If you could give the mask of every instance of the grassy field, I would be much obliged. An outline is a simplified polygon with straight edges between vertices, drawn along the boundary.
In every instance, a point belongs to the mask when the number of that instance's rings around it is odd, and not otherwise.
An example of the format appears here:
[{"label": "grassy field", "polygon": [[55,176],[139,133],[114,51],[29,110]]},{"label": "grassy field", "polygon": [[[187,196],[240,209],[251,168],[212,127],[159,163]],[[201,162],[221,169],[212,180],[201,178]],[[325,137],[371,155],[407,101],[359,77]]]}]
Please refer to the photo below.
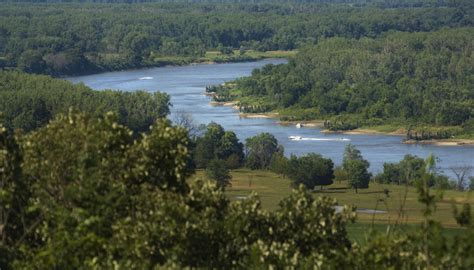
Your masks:
[{"label": "grassy field", "polygon": [[240,54],[239,50],[234,50],[232,54],[223,54],[218,51],[207,51],[204,57],[199,57],[177,56],[161,56],[157,55],[153,57],[153,62],[159,64],[159,63],[170,64],[175,64],[180,65],[192,63],[215,63],[232,62],[253,61],[262,59],[267,58],[287,58],[291,57],[295,55],[297,51],[270,51],[262,52],[250,50],[247,50],[244,54]]},{"label": "grassy field", "polygon": [[[356,206],[359,210],[368,209],[375,209],[385,211],[387,213],[377,214],[358,213],[358,222],[366,224],[419,224],[423,221],[421,211],[423,207],[417,200],[417,194],[415,188],[393,185],[386,185],[371,183],[369,189],[361,190],[357,193],[353,190],[347,188],[347,184],[343,181],[324,188],[324,190],[318,190],[314,192],[314,196],[329,196],[337,199],[338,203],[342,205],[349,204]],[[254,191],[258,193],[262,201],[263,206],[269,210],[276,209],[280,200],[289,195],[291,191],[290,180],[268,171],[253,171],[245,169],[232,171],[232,187],[227,187],[226,192],[230,199],[234,200],[242,196],[245,196]],[[467,192],[447,191],[443,191],[443,198],[437,205],[437,209],[434,214],[434,218],[442,223],[445,227],[452,228],[456,228],[457,224],[453,217],[453,206],[460,207],[462,203],[467,202],[474,204],[474,196]],[[198,171],[194,177],[197,178],[204,178],[203,171]],[[384,193],[384,188],[390,190],[388,198]]]},{"label": "grassy field", "polygon": [[[358,213],[356,223],[347,225],[349,236],[353,241],[363,244],[367,241],[370,229],[385,233],[388,228],[405,232],[418,228],[422,221],[422,205],[418,203],[415,188],[371,183],[369,189],[361,190],[356,194],[354,190],[346,188],[346,182],[331,185],[315,192],[315,196],[329,196],[337,199],[338,203],[342,205],[347,204],[355,205],[358,209],[376,209],[388,212],[383,214],[370,214]],[[263,207],[272,210],[277,208],[280,200],[291,193],[290,180],[268,171],[254,171],[246,169],[232,170],[232,186],[225,189],[231,201],[247,196],[252,191],[257,192],[261,199]],[[438,203],[434,218],[442,223],[444,228],[442,233],[449,241],[453,241],[454,237],[463,233],[464,229],[459,227],[453,217],[453,205],[459,207],[465,202],[474,203],[474,196],[467,192],[444,191],[442,200]],[[203,171],[198,171],[193,179],[205,179]],[[383,189],[388,189],[390,193],[389,198],[384,194]]]},{"label": "grassy field", "polygon": [[275,51],[265,51],[265,52],[250,50],[246,50],[244,54],[240,56],[240,52],[239,50],[235,50],[234,49],[233,54],[227,55],[223,54],[219,51],[207,51],[205,57],[203,58],[210,61],[214,61],[222,59],[240,57],[238,56],[253,58],[253,59],[274,58],[286,58],[294,56],[297,52],[296,50],[290,51],[283,51],[279,50]]}]

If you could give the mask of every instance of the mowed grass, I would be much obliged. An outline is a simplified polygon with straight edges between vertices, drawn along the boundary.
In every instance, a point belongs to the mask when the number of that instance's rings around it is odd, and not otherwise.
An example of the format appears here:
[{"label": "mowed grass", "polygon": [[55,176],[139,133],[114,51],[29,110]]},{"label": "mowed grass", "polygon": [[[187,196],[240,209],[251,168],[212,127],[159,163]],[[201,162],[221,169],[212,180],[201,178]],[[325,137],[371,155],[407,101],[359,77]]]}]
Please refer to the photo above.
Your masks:
[{"label": "mowed grass", "polygon": [[[355,205],[359,210],[366,209],[375,209],[385,211],[387,213],[379,214],[374,214],[358,213],[358,223],[371,224],[398,224],[402,225],[419,224],[423,221],[422,211],[423,205],[418,202],[416,191],[414,187],[409,187],[394,185],[371,183],[369,189],[362,189],[357,193],[353,190],[347,188],[347,183],[344,181],[326,187],[322,190],[316,190],[313,196],[325,196],[336,198],[340,205]],[[267,171],[254,171],[246,169],[239,169],[232,171],[232,186],[225,189],[226,193],[231,200],[235,200],[240,199],[248,195],[253,191],[257,192],[261,199],[263,207],[269,210],[273,210],[277,208],[280,200],[290,194],[292,189],[290,180],[274,173]],[[442,223],[443,226],[449,228],[457,228],[458,226],[453,216],[453,207],[457,206],[459,209],[465,201],[474,205],[474,197],[470,192],[444,191],[442,200],[438,202],[436,211],[433,216],[434,219]],[[193,178],[205,178],[203,171],[198,171]],[[384,189],[389,190],[389,196],[385,196]]]}]

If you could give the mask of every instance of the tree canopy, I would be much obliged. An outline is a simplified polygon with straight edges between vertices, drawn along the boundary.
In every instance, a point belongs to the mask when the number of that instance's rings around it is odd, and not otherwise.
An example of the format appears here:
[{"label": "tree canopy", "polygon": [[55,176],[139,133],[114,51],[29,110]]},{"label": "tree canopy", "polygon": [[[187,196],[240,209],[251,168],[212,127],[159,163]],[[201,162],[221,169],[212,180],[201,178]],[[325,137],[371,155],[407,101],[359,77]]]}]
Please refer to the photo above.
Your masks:
[{"label": "tree canopy", "polygon": [[301,184],[307,188],[311,190],[318,186],[322,187],[333,183],[334,175],[334,165],[331,159],[327,159],[318,154],[311,153],[298,158],[292,154],[287,166],[288,168],[286,173],[289,178],[293,180],[293,185],[297,187]]},{"label": "tree canopy", "polygon": [[[225,4],[205,3],[163,3],[129,4],[130,0],[104,1],[128,4],[115,4],[73,3],[68,0],[68,4],[14,3],[3,3],[0,12],[0,65],[18,68],[27,72],[57,75],[87,73],[172,63],[177,64],[176,55],[196,58],[203,57],[208,50],[223,49],[227,52],[242,48],[262,51],[273,50],[289,50],[299,48],[305,44],[314,44],[331,37],[355,38],[376,37],[391,30],[411,32],[438,30],[443,27],[472,26],[472,4],[469,0],[457,1],[400,1],[330,0],[287,3],[229,3]],[[281,100],[283,105],[293,102],[291,98],[286,97]],[[366,6],[367,1],[374,3]]]},{"label": "tree canopy", "polygon": [[206,168],[209,163],[213,160],[221,160],[225,162],[225,166],[229,168],[238,168],[243,164],[244,160],[243,144],[239,140],[233,131],[225,131],[223,127],[216,123],[212,122],[205,127],[203,136],[200,136],[196,138],[195,146],[193,150],[194,160],[195,163],[198,168]]},{"label": "tree canopy", "polygon": [[144,91],[124,92],[107,90],[103,91],[95,91],[81,84],[75,85],[69,82],[52,78],[48,76],[29,75],[24,73],[4,71],[0,71],[0,110],[3,114],[6,128],[10,130],[19,129],[30,131],[47,124],[53,117],[60,113],[67,113],[71,107],[95,116],[100,116],[110,111],[115,112],[119,123],[127,126],[136,132],[145,131],[159,118],[165,117],[169,112],[170,103],[168,94],[158,92],[148,93]]},{"label": "tree canopy", "polygon": [[261,133],[257,135],[246,139],[245,147],[246,155],[246,166],[252,169],[265,169],[269,168],[273,155],[279,150],[278,146],[278,142],[276,138],[272,134],[268,133]]},{"label": "tree canopy", "polygon": [[357,194],[358,189],[368,188],[370,180],[372,175],[367,171],[370,165],[368,161],[363,158],[361,152],[356,147],[349,143],[346,147],[344,152],[342,168],[343,168],[347,177],[349,187],[354,188]]},{"label": "tree canopy", "polygon": [[474,116],[474,91],[472,87],[474,28],[456,28],[424,33],[411,33],[391,32],[374,39],[362,38],[358,40],[343,38],[332,38],[320,41],[317,45],[301,49],[295,59],[284,65],[270,65],[254,71],[251,77],[237,80],[237,89],[241,91],[240,108],[257,107],[264,111],[275,109],[288,109],[301,119],[332,119],[326,124],[327,128],[352,129],[363,125],[380,124],[392,121],[402,123],[408,129],[410,125],[425,124],[440,126],[461,126],[467,132],[472,132],[472,120]]}]

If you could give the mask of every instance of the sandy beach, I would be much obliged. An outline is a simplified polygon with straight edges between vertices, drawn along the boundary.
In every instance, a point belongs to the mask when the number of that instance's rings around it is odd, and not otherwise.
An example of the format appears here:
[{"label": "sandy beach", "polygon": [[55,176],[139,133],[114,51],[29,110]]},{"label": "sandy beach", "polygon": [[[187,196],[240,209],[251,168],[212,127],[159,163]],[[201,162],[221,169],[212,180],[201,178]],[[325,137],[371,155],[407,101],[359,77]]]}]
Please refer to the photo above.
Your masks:
[{"label": "sandy beach", "polygon": [[440,146],[453,146],[470,145],[474,146],[474,140],[466,139],[442,139],[438,140],[423,140],[419,141],[413,140],[407,140],[403,142],[406,144],[428,144]]}]

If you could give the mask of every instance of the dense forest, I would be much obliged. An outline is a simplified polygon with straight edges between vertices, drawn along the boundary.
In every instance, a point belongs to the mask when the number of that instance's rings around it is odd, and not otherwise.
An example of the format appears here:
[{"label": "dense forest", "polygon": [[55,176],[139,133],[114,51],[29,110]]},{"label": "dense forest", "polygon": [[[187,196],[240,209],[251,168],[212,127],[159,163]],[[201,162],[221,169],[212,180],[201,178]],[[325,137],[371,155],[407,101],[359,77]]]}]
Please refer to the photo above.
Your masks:
[{"label": "dense forest", "polygon": [[95,91],[81,84],[74,85],[69,82],[52,78],[48,76],[30,75],[18,72],[0,71],[0,110],[5,126],[8,130],[21,129],[26,132],[36,129],[46,124],[55,116],[60,113],[67,113],[70,108],[86,112],[94,116],[100,116],[107,112],[113,112],[117,114],[118,122],[129,127],[135,132],[148,130],[149,126],[154,123],[157,118],[164,117],[169,113],[169,95],[160,92],[148,93],[144,91],[124,92],[108,90],[104,91]]},{"label": "dense forest", "polygon": [[85,73],[175,63],[178,56],[193,59],[205,56],[207,50],[218,50],[231,53],[232,49],[268,51],[297,49],[306,44],[313,44],[330,37],[358,38],[367,37],[376,37],[390,30],[411,32],[436,30],[445,27],[455,27],[470,26],[474,25],[472,3],[468,1],[441,2],[421,1],[427,3],[415,8],[391,8],[374,5],[330,5],[314,3],[260,4],[193,4],[171,3],[134,5],[118,4],[111,5],[95,4],[2,4],[0,11],[0,67],[17,68],[26,72],[59,75]]},{"label": "dense forest", "polygon": [[474,32],[473,28],[458,28],[426,33],[388,33],[376,39],[363,38],[358,40],[343,38],[334,38],[323,40],[316,45],[304,48],[288,65],[270,65],[253,72],[251,77],[237,80],[237,90],[224,88],[218,93],[220,98],[230,95],[241,100],[241,111],[256,112],[289,108],[290,112],[300,112],[299,117],[305,119],[327,119],[333,116],[340,116],[354,128],[363,124],[379,124],[399,120],[407,125],[423,123],[442,126],[462,126],[466,132],[472,132],[474,124],[474,76]]}]

